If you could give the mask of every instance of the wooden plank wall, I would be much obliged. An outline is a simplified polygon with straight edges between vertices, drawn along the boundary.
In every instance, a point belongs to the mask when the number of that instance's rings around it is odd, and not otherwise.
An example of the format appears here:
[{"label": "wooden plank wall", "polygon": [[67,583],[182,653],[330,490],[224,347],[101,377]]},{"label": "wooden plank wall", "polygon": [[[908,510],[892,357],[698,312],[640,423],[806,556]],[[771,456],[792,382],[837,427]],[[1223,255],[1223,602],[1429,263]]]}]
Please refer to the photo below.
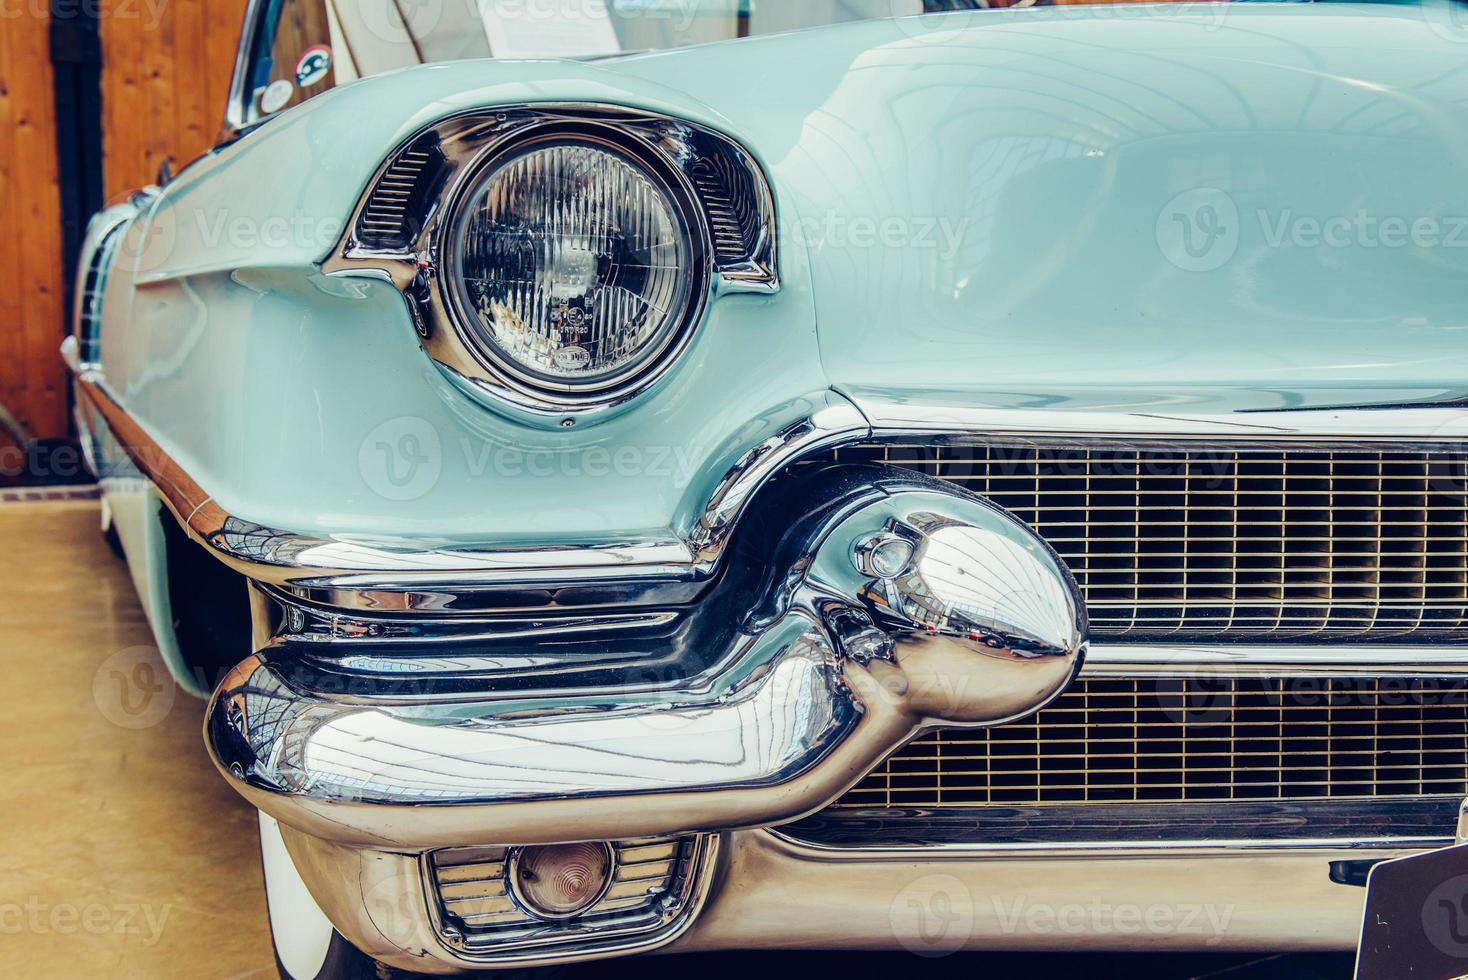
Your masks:
[{"label": "wooden plank wall", "polygon": [[[7,270],[6,288],[0,289],[0,400],[39,438],[65,437],[70,430],[67,378],[56,351],[70,314],[63,308],[62,265],[53,86],[48,41],[45,3],[14,4],[0,22],[0,230],[0,267]],[[99,11],[103,48],[102,74],[105,194],[110,202],[154,180],[164,158],[179,167],[210,147],[219,133],[245,0],[103,0]],[[17,461],[12,444],[0,433],[0,475]]]},{"label": "wooden plank wall", "polygon": [[[48,18],[33,15],[34,4],[20,4],[0,24],[0,267],[6,270],[6,282],[0,290],[0,400],[38,437],[65,435],[68,428],[68,399],[64,371],[57,353],[64,321],[60,265],[61,227],[55,143],[53,91],[48,42]],[[13,444],[0,433],[0,475],[21,465]]]},{"label": "wooden plank wall", "polygon": [[[112,200],[154,180],[163,159],[171,159],[176,170],[208,148],[219,134],[246,0],[104,0],[101,27],[103,46],[103,118],[105,189]],[[118,13],[107,16],[109,6]]]}]

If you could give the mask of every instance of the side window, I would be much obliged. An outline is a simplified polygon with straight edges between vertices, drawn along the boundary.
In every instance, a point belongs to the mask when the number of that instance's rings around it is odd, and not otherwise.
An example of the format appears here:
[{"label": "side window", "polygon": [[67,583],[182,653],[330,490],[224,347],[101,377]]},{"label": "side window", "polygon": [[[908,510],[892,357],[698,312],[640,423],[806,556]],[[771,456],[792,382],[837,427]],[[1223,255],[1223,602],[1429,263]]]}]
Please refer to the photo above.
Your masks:
[{"label": "side window", "polygon": [[326,0],[270,0],[264,13],[265,21],[258,37],[272,39],[268,50],[257,50],[251,77],[249,119],[258,119],[297,104],[332,87],[337,81],[337,53],[333,45],[333,33]]}]

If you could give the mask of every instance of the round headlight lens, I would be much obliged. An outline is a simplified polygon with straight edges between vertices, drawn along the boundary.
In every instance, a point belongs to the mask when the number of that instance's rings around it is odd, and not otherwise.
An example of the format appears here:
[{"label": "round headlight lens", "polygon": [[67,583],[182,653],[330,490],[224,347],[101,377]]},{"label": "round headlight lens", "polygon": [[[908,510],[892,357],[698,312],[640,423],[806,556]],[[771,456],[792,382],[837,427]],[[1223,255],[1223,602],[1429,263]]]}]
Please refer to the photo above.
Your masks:
[{"label": "round headlight lens", "polygon": [[555,393],[603,389],[632,377],[671,345],[683,327],[692,291],[689,269],[693,250],[689,233],[671,193],[649,171],[618,150],[588,142],[559,142],[531,147],[493,165],[466,201],[456,225],[457,285],[467,324],[479,348],[522,383]]}]

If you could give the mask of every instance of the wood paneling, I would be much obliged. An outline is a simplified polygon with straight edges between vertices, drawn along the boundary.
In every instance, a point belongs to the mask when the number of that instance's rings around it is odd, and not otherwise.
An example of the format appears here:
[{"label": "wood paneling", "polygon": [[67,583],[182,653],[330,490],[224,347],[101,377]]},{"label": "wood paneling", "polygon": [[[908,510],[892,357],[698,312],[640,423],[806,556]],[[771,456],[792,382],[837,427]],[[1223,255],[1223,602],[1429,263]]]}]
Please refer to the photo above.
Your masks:
[{"label": "wood paneling", "polygon": [[[49,19],[33,14],[45,4],[14,4],[15,15],[0,20],[0,244],[0,265],[8,274],[0,294],[0,399],[38,438],[62,437],[69,431],[67,381],[57,350],[70,314],[63,307],[60,200],[58,189],[53,83],[48,44]],[[209,148],[219,132],[245,0],[103,0],[100,11],[103,46],[104,185],[110,201],[154,180],[162,160],[171,159],[177,168]],[[0,433],[0,447],[9,445]]]},{"label": "wood paneling", "polygon": [[150,3],[139,0],[104,0],[101,26],[103,43],[103,125],[106,194],[112,199],[153,181],[163,160],[172,159],[175,170],[209,148],[220,131],[245,0],[188,0]]},{"label": "wood paneling", "polygon": [[[22,4],[0,22],[0,268],[6,270],[5,282],[0,285],[0,399],[36,436],[63,436],[68,428],[65,372],[57,354],[64,318],[62,307],[60,201],[57,184],[52,76],[48,45],[48,18],[31,15],[36,4]],[[0,433],[0,445],[10,445]]]}]

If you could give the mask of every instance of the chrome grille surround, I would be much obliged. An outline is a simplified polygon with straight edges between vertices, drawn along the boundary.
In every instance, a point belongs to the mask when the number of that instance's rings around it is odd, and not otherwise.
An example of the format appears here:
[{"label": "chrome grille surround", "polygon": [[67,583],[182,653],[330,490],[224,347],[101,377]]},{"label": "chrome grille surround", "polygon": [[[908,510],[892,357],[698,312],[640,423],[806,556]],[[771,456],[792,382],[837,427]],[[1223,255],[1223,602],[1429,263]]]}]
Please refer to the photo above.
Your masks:
[{"label": "chrome grille surround", "polygon": [[[1025,813],[1106,813],[1109,821],[1154,819],[1159,807],[1278,804],[1282,806],[1377,805],[1468,796],[1468,683],[1449,666],[1433,676],[1434,651],[1450,654],[1468,639],[1468,455],[1463,444],[1447,441],[1195,439],[1045,435],[977,438],[910,434],[843,447],[808,462],[887,463],[964,487],[1005,507],[1038,532],[1066,560],[1085,596],[1095,650],[1130,650],[1128,657],[1081,677],[1067,694],[1029,720],[976,733],[951,728],[923,736],[896,752],[830,809],[831,815],[883,814],[912,823],[940,813],[973,814],[972,834],[998,840],[1006,819],[1046,823]],[[1353,648],[1393,666],[1380,670],[1251,670],[1248,655],[1266,651],[1275,668],[1291,661],[1291,651],[1334,651],[1331,663],[1350,664]],[[1168,655],[1214,650],[1211,667],[1180,656],[1176,671],[1167,669]]]},{"label": "chrome grille surround", "polygon": [[947,808],[1046,805],[1316,800],[1468,795],[1468,680],[1457,678],[1266,678],[1262,677],[1136,678],[1082,678],[1064,695],[1029,719],[981,731],[943,730],[918,738],[893,755],[836,803],[837,808]]},{"label": "chrome grille surround", "polygon": [[532,915],[521,906],[505,875],[516,848],[500,846],[442,849],[425,854],[423,869],[439,939],[462,954],[479,956],[488,961],[606,950],[609,946],[619,949],[649,948],[672,940],[691,920],[706,893],[715,849],[715,838],[705,835],[610,842],[615,854],[613,879],[605,894],[589,909],[569,919],[549,921]]},{"label": "chrome grille surround", "polygon": [[1086,596],[1092,638],[1098,641],[1207,643],[1221,641],[1418,643],[1468,640],[1468,456],[1458,444],[1427,450],[1382,444],[1296,447],[1265,443],[1218,446],[1113,443],[941,445],[895,441],[842,448],[824,458],[847,462],[886,462],[956,484],[1004,506],[1037,531],[1066,561]]}]

